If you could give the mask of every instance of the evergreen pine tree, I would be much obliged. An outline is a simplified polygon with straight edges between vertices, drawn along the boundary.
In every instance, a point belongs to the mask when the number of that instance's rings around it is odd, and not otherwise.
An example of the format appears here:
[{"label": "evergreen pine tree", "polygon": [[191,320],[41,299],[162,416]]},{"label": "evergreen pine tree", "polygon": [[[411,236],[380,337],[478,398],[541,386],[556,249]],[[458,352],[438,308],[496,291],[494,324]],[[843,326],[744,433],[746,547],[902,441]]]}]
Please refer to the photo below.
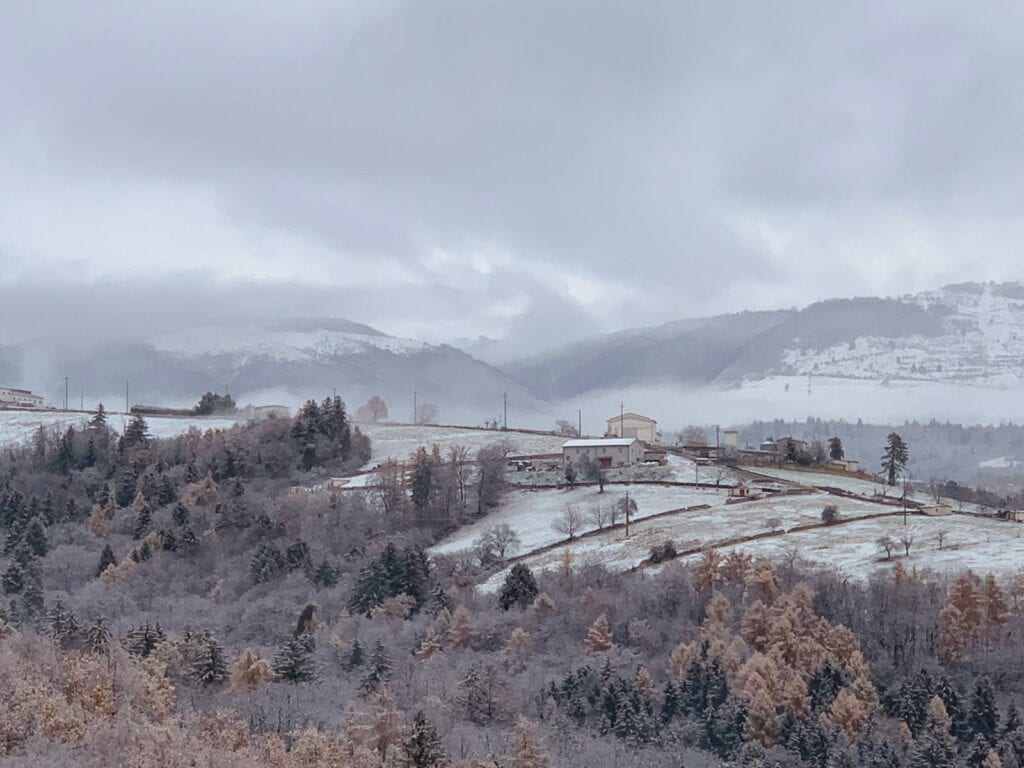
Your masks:
[{"label": "evergreen pine tree", "polygon": [[509,572],[505,580],[499,595],[499,606],[506,611],[515,606],[524,609],[531,606],[539,591],[535,578],[529,568],[524,563],[516,563]]},{"label": "evergreen pine tree", "polygon": [[183,503],[179,502],[174,507],[172,511],[172,520],[175,525],[182,527],[188,524],[190,519],[191,514],[189,509]]},{"label": "evergreen pine tree", "polygon": [[999,721],[999,717],[995,695],[991,683],[987,677],[983,677],[977,681],[972,696],[968,717],[968,726],[970,731],[975,737],[982,737],[988,744],[994,744]]},{"label": "evergreen pine tree", "polygon": [[661,718],[663,723],[668,724],[677,716],[681,713],[682,704],[680,692],[676,685],[670,680],[666,685],[663,695],[661,711]]},{"label": "evergreen pine tree", "polygon": [[222,683],[227,678],[227,663],[222,646],[213,636],[208,636],[201,642],[198,654],[192,663],[192,672],[194,679],[205,685],[214,685]]},{"label": "evergreen pine tree", "polygon": [[339,580],[338,571],[325,557],[320,563],[312,572],[310,578],[312,582],[318,589],[323,588],[327,588],[335,586]]},{"label": "evergreen pine tree", "polygon": [[399,765],[405,768],[440,768],[449,764],[448,758],[443,748],[440,737],[421,710],[415,714],[411,735],[403,742],[401,753],[399,757]]},{"label": "evergreen pine tree", "polygon": [[2,584],[3,590],[6,595],[12,595],[19,594],[22,590],[24,586],[25,576],[23,566],[15,559],[5,571],[2,577]]},{"label": "evergreen pine tree", "polygon": [[898,475],[906,466],[909,456],[908,445],[898,433],[892,432],[887,436],[886,447],[882,459],[882,469],[890,486],[894,486]]},{"label": "evergreen pine tree", "polygon": [[145,447],[149,444],[149,437],[148,426],[144,418],[141,415],[137,414],[131,418],[124,434],[124,444],[126,448]]},{"label": "evergreen pine tree", "polygon": [[79,638],[80,628],[77,617],[58,599],[47,614],[47,634],[65,649],[75,643]]},{"label": "evergreen pine tree", "polygon": [[315,643],[312,635],[303,634],[289,640],[278,650],[272,661],[272,668],[275,674],[285,681],[298,684],[310,681],[315,678],[315,667],[313,657]]},{"label": "evergreen pine tree", "polygon": [[25,528],[23,536],[23,540],[35,557],[45,557],[48,550],[48,544],[45,527],[41,518],[37,515],[30,520]]},{"label": "evergreen pine tree", "polygon": [[105,620],[102,616],[97,616],[87,628],[85,632],[87,645],[94,653],[105,653],[108,648],[111,635]]},{"label": "evergreen pine tree", "polygon": [[145,658],[149,656],[158,645],[166,639],[164,633],[159,624],[153,625],[148,622],[137,628],[133,628],[128,634],[124,642],[125,649],[131,654]]},{"label": "evergreen pine tree", "polygon": [[350,671],[360,667],[364,664],[365,658],[365,654],[363,648],[358,639],[354,639],[347,653],[343,662],[346,669]]},{"label": "evergreen pine tree", "polygon": [[385,650],[382,643],[379,639],[375,644],[366,664],[366,670],[360,682],[360,690],[365,694],[374,692],[382,684],[390,679],[392,672],[392,663]]},{"label": "evergreen pine tree", "polygon": [[21,595],[22,610],[20,620],[24,623],[35,619],[41,615],[44,609],[44,593],[40,576],[37,569],[32,568],[25,570],[25,577]]},{"label": "evergreen pine tree", "polygon": [[137,511],[135,524],[133,528],[133,536],[136,540],[141,539],[146,535],[152,522],[152,512],[148,504],[144,500]]},{"label": "evergreen pine tree", "polygon": [[99,403],[96,411],[90,420],[89,427],[94,430],[103,430],[106,426],[106,412],[102,403]]}]

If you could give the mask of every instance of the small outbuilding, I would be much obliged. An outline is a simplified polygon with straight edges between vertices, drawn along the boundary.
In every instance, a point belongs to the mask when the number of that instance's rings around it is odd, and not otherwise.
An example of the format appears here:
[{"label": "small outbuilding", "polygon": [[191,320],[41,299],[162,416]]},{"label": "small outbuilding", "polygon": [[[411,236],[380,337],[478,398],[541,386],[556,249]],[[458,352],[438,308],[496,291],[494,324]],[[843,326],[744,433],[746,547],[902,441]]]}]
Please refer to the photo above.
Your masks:
[{"label": "small outbuilding", "polygon": [[563,444],[563,464],[573,463],[585,456],[602,468],[611,468],[627,466],[636,466],[644,460],[644,447],[637,438],[625,438],[573,439]]}]

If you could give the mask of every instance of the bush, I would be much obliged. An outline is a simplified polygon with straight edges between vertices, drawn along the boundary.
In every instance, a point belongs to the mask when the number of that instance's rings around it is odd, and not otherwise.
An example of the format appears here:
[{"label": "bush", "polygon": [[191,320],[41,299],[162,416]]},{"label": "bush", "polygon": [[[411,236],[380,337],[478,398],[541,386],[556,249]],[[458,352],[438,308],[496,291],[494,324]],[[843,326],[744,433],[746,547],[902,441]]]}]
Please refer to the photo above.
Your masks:
[{"label": "bush", "polygon": [[821,518],[822,522],[829,525],[837,523],[840,519],[840,514],[836,505],[826,505],[821,514]]},{"label": "bush", "polygon": [[653,564],[657,564],[669,560],[676,558],[678,555],[678,551],[675,545],[671,540],[667,540],[663,544],[652,547],[650,551],[648,561]]}]

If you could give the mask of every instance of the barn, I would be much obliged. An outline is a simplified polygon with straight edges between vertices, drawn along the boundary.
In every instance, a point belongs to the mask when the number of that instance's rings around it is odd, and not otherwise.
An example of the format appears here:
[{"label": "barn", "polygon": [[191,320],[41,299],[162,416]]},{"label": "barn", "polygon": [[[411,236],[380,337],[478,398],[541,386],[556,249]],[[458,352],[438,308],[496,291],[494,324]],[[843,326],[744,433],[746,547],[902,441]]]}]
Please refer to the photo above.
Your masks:
[{"label": "barn", "polygon": [[635,438],[626,438],[572,439],[563,444],[563,462],[567,465],[586,457],[602,468],[611,468],[637,465],[644,460],[644,448],[640,441]]}]

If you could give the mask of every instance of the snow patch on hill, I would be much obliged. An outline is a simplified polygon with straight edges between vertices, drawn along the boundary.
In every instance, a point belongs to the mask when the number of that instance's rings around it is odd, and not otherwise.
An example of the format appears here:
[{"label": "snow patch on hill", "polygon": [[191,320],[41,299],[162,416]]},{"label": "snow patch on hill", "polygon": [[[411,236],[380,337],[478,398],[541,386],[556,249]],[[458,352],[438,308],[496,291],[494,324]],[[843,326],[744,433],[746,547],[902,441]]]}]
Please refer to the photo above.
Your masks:
[{"label": "snow patch on hill", "polygon": [[183,357],[207,357],[226,356],[242,358],[263,357],[285,362],[295,362],[330,358],[376,350],[405,355],[416,353],[430,348],[426,343],[379,334],[319,329],[303,330],[278,329],[246,324],[200,326],[157,336],[150,340],[151,345],[158,351]]},{"label": "snow patch on hill", "polygon": [[785,375],[834,377],[854,379],[973,383],[994,386],[1019,387],[1024,379],[1024,297],[1005,286],[986,285],[947,288],[906,298],[924,309],[943,311],[942,333],[937,336],[908,335],[896,338],[865,336],[846,344],[837,344],[824,349],[789,349],[783,355],[778,372]]}]

